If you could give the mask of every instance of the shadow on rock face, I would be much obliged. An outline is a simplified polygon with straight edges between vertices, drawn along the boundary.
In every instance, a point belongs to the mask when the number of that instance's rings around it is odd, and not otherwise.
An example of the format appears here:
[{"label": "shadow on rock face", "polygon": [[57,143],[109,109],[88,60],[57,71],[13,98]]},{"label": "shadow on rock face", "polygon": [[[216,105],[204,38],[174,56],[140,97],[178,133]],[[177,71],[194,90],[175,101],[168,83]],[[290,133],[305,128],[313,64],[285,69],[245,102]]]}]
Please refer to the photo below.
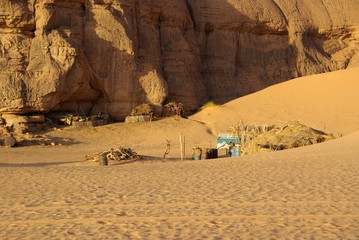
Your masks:
[{"label": "shadow on rock face", "polygon": [[[78,0],[74,1],[42,1],[35,4],[31,3],[1,4],[6,17],[13,20],[3,23],[8,34],[0,34],[0,96],[3,100],[0,104],[0,112],[25,113],[33,112],[66,111],[91,113],[106,112],[121,120],[136,106],[143,103],[148,103],[161,108],[164,102],[176,101],[183,104],[186,111],[193,112],[208,100],[223,103],[283,81],[299,76],[318,73],[346,68],[358,51],[355,27],[340,27],[346,21],[355,26],[354,13],[349,8],[343,13],[337,13],[335,7],[327,6],[322,3],[314,6],[301,4],[297,1],[286,3],[279,1],[237,1],[206,0],[202,1],[187,0],[129,1]],[[338,14],[348,15],[347,20],[333,19]]]}]

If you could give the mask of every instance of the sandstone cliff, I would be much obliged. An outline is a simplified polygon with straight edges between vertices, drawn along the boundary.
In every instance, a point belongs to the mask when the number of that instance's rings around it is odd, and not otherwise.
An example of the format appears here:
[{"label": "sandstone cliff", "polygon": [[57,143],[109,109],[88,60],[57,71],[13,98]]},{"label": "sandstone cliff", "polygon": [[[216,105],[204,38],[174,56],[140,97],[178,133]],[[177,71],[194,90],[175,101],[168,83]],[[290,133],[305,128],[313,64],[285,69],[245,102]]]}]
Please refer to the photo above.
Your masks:
[{"label": "sandstone cliff", "polygon": [[101,111],[109,113],[122,120],[133,107],[145,102],[153,104],[159,112],[164,101],[176,100],[183,103],[187,110],[194,110],[209,99],[222,102],[259,90],[267,86],[298,76],[336,70],[359,65],[359,15],[356,10],[359,6],[359,2],[355,0],[343,0],[334,2],[326,0],[183,0],[5,0],[0,0],[0,99],[0,112],[22,114],[35,112],[64,111],[95,113]]}]

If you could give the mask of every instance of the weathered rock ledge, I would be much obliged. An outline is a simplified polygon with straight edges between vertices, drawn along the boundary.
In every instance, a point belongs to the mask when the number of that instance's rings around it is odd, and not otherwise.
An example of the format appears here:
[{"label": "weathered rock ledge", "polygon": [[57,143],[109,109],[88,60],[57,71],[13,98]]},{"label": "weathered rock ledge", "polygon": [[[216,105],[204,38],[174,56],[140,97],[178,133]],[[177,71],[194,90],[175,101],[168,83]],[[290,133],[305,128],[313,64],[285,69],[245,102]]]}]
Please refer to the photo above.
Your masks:
[{"label": "weathered rock ledge", "polygon": [[284,0],[204,0],[200,1],[190,0],[59,0],[29,1],[12,0],[0,2],[0,113],[26,114],[56,111],[85,112],[89,113],[106,112],[121,120],[135,107],[142,103],[150,103],[159,110],[165,101],[174,101],[182,102],[187,111],[192,111],[208,100],[224,102],[294,77],[337,70],[359,65],[359,26],[358,1],[350,0],[333,1],[315,0],[297,0],[289,2]]}]

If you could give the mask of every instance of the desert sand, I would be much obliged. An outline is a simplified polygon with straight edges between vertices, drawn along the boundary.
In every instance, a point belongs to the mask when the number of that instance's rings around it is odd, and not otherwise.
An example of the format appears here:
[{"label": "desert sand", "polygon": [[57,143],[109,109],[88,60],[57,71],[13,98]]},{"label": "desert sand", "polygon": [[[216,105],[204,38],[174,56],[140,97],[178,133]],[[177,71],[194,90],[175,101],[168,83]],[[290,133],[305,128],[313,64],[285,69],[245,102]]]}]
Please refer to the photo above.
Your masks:
[{"label": "desert sand", "polygon": [[354,132],[359,130],[359,114],[358,95],[359,83],[358,79],[359,73],[359,68],[351,68],[344,71],[340,71],[299,78],[269,87],[259,92],[239,98],[224,105],[213,108],[208,108],[191,117],[191,119],[203,122],[214,131],[225,131],[228,125],[234,125],[242,119],[247,124],[281,124],[296,120],[304,124],[323,131],[337,135],[343,135]]},{"label": "desert sand", "polygon": [[[46,133],[56,146],[22,146],[0,149],[0,239],[232,239],[359,239],[359,123],[358,67],[348,70],[301,78],[279,84],[220,106],[208,108],[186,119],[171,118],[148,123],[128,124],[118,123],[100,127],[85,129],[67,128]],[[273,124],[297,120],[309,126],[344,137],[321,144],[289,150],[242,157],[195,161],[190,160],[190,148],[197,145],[206,147],[215,144],[217,134],[227,129],[241,119],[248,124]],[[144,160],[104,167],[92,162],[84,162],[85,156],[120,145],[131,147],[139,154],[146,156]],[[187,149],[185,161],[179,160],[179,134],[186,136]],[[171,152],[166,160],[161,159],[165,149],[166,138],[171,141]]]}]

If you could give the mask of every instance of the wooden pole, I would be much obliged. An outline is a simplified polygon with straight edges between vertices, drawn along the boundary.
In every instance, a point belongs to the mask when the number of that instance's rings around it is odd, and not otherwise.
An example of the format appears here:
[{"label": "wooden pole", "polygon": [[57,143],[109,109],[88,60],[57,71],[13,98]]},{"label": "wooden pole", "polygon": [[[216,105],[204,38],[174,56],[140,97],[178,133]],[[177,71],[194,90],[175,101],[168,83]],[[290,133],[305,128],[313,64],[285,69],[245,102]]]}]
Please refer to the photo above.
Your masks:
[{"label": "wooden pole", "polygon": [[185,137],[186,136],[183,136],[183,154],[184,158],[186,155],[185,148],[186,150]]},{"label": "wooden pole", "polygon": [[183,147],[182,138],[182,134],[180,134],[180,148],[181,160],[183,160]]}]

